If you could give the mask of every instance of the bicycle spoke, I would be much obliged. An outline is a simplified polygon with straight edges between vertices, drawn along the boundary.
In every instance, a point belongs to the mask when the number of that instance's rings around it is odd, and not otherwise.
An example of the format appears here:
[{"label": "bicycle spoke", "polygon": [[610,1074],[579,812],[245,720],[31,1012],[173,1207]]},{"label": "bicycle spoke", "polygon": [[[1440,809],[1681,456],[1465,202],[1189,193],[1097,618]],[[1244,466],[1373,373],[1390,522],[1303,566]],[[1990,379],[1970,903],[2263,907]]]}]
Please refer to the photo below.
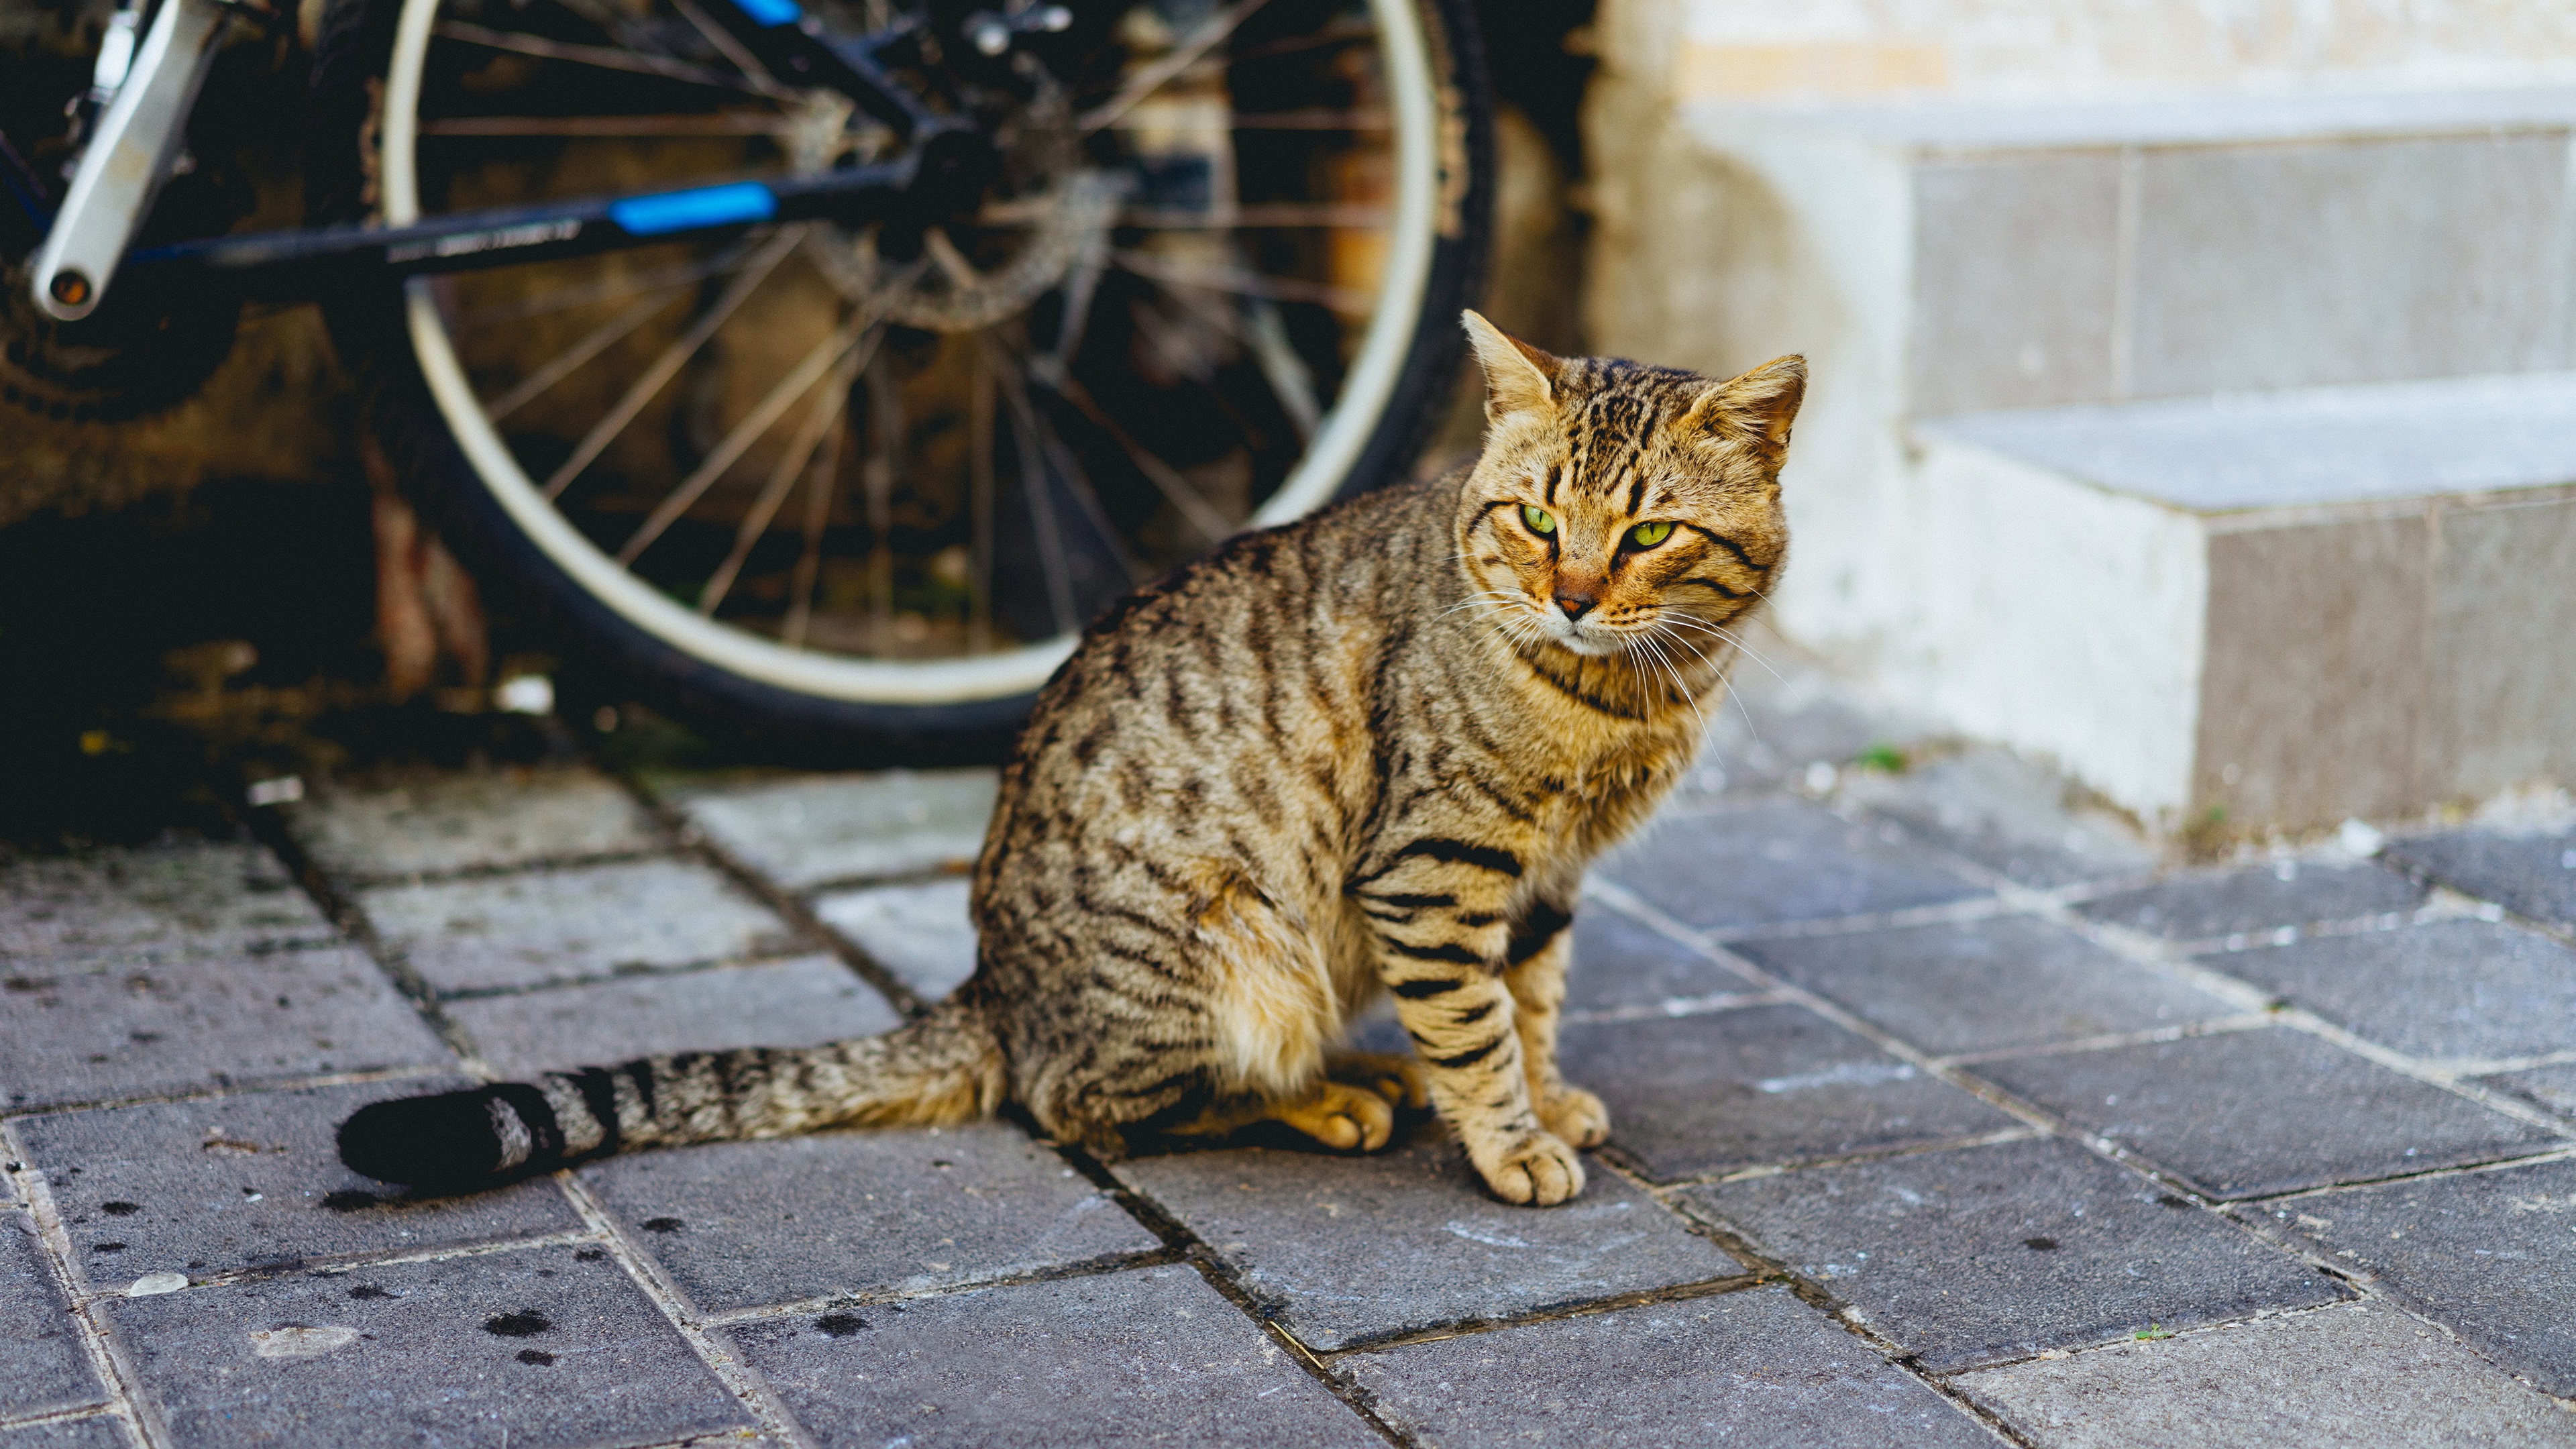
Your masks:
[{"label": "bicycle spoke", "polygon": [[1241,268],[1180,262],[1130,248],[1112,251],[1111,260],[1125,270],[1165,285],[1191,287],[1275,300],[1318,303],[1348,315],[1365,315],[1374,298],[1356,290],[1289,278],[1273,278]]},{"label": "bicycle spoke", "polygon": [[891,369],[881,357],[868,378],[871,410],[869,456],[862,468],[867,518],[871,536],[869,567],[871,601],[869,637],[877,651],[884,652],[891,637],[894,562],[891,505],[893,485],[899,469],[902,417],[901,398]]},{"label": "bicycle spoke", "polygon": [[643,298],[577,341],[571,348],[529,373],[516,387],[486,406],[486,416],[494,423],[500,422],[609,347],[623,339],[675,301],[684,288],[677,286]]},{"label": "bicycle spoke", "polygon": [[713,256],[696,262],[632,273],[613,273],[590,285],[557,289],[463,313],[455,319],[457,326],[472,328],[520,320],[580,306],[678,287],[739,268],[750,248],[736,244]]},{"label": "bicycle spoke", "polygon": [[1128,207],[1119,211],[1118,225],[1146,229],[1198,230],[1336,228],[1383,229],[1392,217],[1385,206],[1366,204],[1338,204],[1258,203],[1250,205],[1202,208],[1178,207]]},{"label": "bicycle spoke", "polygon": [[854,356],[845,356],[835,368],[830,381],[790,443],[742,523],[730,553],[702,590],[697,612],[702,616],[712,618],[759,540],[799,479],[807,473],[824,443],[826,435],[840,419],[856,374]]},{"label": "bicycle spoke", "polygon": [[423,136],[637,138],[785,135],[796,129],[794,123],[780,117],[735,112],[708,115],[648,114],[572,117],[518,116],[471,117],[425,122],[420,129]]},{"label": "bicycle spoke", "polygon": [[1010,405],[1011,426],[1024,503],[1038,536],[1041,571],[1057,630],[1069,633],[1079,626],[1062,538],[1045,474],[1045,461],[1031,425],[1026,398],[1015,385],[1016,378],[990,354],[999,349],[987,344],[988,370],[1004,382],[1003,392]]},{"label": "bicycle spoke", "polygon": [[1229,36],[1267,0],[1242,0],[1209,18],[1164,56],[1139,69],[1107,102],[1078,119],[1076,135],[1086,137],[1116,122],[1147,96],[1183,72]]},{"label": "bicycle spoke", "polygon": [[815,467],[808,472],[807,506],[803,521],[803,548],[791,579],[789,612],[781,627],[781,642],[791,649],[802,649],[812,616],[812,595],[819,580],[823,537],[828,525],[833,482],[838,476],[840,450],[846,435],[846,408],[837,412],[826,434],[826,445]]},{"label": "bicycle spoke", "polygon": [[867,338],[872,353],[874,340],[883,334],[873,330],[878,313],[863,309],[854,312],[838,331],[815,348],[747,414],[641,524],[616,556],[619,564],[629,566],[675,521],[836,362]]},{"label": "bicycle spoke", "polygon": [[[1236,130],[1264,130],[1374,132],[1392,130],[1392,117],[1383,109],[1338,110],[1325,107],[1265,112],[1231,112],[1228,117],[1229,128]],[[1166,123],[1122,117],[1105,129],[1137,129]]]},{"label": "bicycle spoke", "polygon": [[1210,544],[1222,541],[1234,531],[1235,524],[1223,516],[1181,473],[1154,455],[1103,410],[1080,384],[1067,376],[1049,385],[1118,443],[1134,463],[1194,529]]},{"label": "bicycle spoke", "polygon": [[968,635],[970,653],[984,653],[992,648],[992,583],[994,552],[994,383],[984,341],[980,333],[971,361],[969,467],[972,589],[970,593]]},{"label": "bicycle spoke", "polygon": [[1007,396],[1026,421],[1087,522],[1132,585],[1145,582],[1146,575],[1124,543],[1073,452],[1029,398],[1016,369],[1005,374]]},{"label": "bicycle spoke", "polygon": [[1314,392],[1312,369],[1294,349],[1286,334],[1284,322],[1267,299],[1255,299],[1248,303],[1250,346],[1267,383],[1296,428],[1302,442],[1310,441],[1321,425],[1322,408]]},{"label": "bicycle spoke", "polygon": [[692,0],[669,0],[670,4],[761,93],[780,99],[791,98],[793,93],[779,84],[775,78],[735,37],[714,21]]},{"label": "bicycle spoke", "polygon": [[594,425],[541,490],[550,501],[558,497],[573,479],[593,462],[764,280],[793,247],[801,242],[809,227],[800,224],[784,228],[755,256],[744,271],[690,330],[663,352],[600,422]]},{"label": "bicycle spoke", "polygon": [[765,94],[759,88],[733,75],[683,62],[611,48],[554,41],[524,33],[499,31],[465,22],[438,21],[432,32],[445,38],[489,48],[759,95]]}]

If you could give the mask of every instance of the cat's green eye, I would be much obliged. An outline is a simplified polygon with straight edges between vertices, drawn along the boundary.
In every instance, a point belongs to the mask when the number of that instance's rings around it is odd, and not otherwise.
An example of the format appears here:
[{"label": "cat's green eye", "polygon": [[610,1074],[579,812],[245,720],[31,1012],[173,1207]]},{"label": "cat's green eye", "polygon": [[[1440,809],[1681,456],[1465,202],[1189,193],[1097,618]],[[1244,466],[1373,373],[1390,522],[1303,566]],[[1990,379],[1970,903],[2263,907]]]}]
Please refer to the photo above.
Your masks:
[{"label": "cat's green eye", "polygon": [[1639,524],[1630,531],[1629,538],[1633,546],[1640,549],[1651,548],[1665,540],[1672,533],[1673,525],[1670,521],[1656,521]]},{"label": "cat's green eye", "polygon": [[1529,505],[1523,505],[1521,510],[1525,523],[1535,533],[1542,536],[1551,536],[1556,530],[1556,521],[1548,511]]}]

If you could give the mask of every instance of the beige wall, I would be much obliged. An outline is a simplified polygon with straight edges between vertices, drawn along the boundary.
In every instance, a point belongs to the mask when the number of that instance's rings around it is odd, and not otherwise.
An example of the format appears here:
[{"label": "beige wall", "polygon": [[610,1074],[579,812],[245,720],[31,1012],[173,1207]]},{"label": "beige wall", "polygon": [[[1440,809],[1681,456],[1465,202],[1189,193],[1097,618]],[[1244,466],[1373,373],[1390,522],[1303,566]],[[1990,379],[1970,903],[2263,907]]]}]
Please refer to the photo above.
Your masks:
[{"label": "beige wall", "polygon": [[2058,97],[2239,87],[2515,84],[2576,78],[2576,6],[2557,0],[1807,0],[1605,0],[1600,31],[1608,66],[1649,82],[1675,99],[1904,92]]}]

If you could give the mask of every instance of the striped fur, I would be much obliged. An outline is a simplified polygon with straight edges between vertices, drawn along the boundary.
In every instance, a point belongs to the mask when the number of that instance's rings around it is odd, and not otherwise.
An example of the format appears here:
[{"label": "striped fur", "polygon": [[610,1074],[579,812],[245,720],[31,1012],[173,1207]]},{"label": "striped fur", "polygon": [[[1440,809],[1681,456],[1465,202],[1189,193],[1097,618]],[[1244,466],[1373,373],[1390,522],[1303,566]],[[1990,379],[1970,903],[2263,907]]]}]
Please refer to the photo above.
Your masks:
[{"label": "striped fur", "polygon": [[[636,1146],[789,1133],[839,1123],[960,1122],[1016,1100],[1049,1132],[1112,1156],[1151,1136],[1216,1134],[1267,1117],[1342,1149],[1385,1146],[1398,1104],[1435,1104],[1492,1190],[1510,1202],[1554,1204],[1582,1190],[1579,1149],[1607,1136],[1602,1103],[1558,1075],[1554,1047],[1577,890],[1587,862],[1642,821],[1688,765],[1733,657],[1732,630],[1775,583],[1787,549],[1777,476],[1804,384],[1803,362],[1787,357],[1727,382],[1600,358],[1560,360],[1506,338],[1471,312],[1466,321],[1489,381],[1487,446],[1472,470],[1360,498],[1293,525],[1245,535],[1111,610],[1046,688],[1010,765],[973,883],[978,972],[933,1014],[886,1037],[804,1050],[687,1054],[367,1108],[342,1129],[343,1156],[359,1170],[398,1181],[472,1181]],[[1350,1018],[1385,992],[1415,1044],[1414,1059],[1346,1056],[1333,1050]],[[1649,547],[1632,530],[1651,521],[1674,525]]]}]

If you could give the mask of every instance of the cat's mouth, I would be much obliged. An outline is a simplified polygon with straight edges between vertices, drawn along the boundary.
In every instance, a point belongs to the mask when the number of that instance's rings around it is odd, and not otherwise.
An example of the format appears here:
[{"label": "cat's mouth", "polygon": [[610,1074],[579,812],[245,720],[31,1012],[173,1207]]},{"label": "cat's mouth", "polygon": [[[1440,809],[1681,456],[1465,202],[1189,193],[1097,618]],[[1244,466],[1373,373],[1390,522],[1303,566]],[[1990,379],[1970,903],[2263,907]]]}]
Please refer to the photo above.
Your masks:
[{"label": "cat's mouth", "polygon": [[1617,634],[1599,627],[1568,619],[1555,610],[1547,610],[1543,616],[1547,633],[1551,642],[1580,656],[1593,658],[1606,657],[1622,651],[1623,643]]}]

